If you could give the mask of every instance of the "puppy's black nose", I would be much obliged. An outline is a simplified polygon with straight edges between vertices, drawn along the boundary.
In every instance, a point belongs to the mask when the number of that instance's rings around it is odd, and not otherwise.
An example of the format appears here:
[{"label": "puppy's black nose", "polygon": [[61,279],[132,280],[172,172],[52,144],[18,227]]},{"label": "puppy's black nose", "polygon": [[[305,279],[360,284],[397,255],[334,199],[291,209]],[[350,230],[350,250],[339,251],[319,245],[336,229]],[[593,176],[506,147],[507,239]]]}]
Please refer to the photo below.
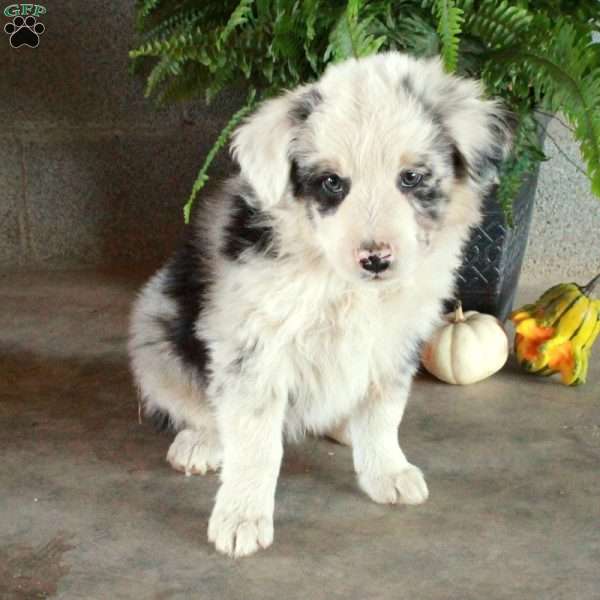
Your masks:
[{"label": "puppy's black nose", "polygon": [[390,261],[386,259],[382,259],[378,254],[370,254],[369,256],[360,259],[361,267],[365,270],[369,272],[375,273],[379,273],[384,271],[390,266]]}]

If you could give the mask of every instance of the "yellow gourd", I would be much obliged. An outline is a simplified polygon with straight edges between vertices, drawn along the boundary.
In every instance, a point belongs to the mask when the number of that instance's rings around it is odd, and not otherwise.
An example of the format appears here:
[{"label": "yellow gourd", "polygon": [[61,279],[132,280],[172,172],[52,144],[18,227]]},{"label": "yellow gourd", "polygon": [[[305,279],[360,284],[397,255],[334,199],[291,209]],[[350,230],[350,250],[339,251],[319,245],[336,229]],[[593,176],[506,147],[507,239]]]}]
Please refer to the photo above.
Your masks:
[{"label": "yellow gourd", "polygon": [[574,283],[561,283],[547,290],[535,303],[526,305],[513,312],[511,317],[516,329],[514,348],[519,365],[525,370],[536,375],[547,376],[560,373],[563,384],[573,386],[585,383],[591,349],[593,344],[600,334],[600,299],[592,299],[592,293],[600,281],[600,273],[585,286],[580,286]]},{"label": "yellow gourd", "polygon": [[464,312],[459,302],[455,312],[444,316],[446,323],[439,328],[424,348],[421,361],[427,371],[442,381],[453,384],[471,384],[487,378],[502,368],[508,358],[509,350],[508,338],[500,321],[493,316],[473,311]]}]

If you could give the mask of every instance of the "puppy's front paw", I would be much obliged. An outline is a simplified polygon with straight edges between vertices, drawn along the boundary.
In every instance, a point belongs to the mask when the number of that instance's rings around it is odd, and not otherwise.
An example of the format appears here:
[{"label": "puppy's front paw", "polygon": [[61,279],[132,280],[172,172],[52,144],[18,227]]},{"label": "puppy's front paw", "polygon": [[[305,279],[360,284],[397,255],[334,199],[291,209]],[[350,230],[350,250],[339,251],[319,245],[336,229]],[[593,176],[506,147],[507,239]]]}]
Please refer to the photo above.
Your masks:
[{"label": "puppy's front paw", "polygon": [[177,434],[168,451],[166,458],[173,468],[188,475],[195,474],[204,474],[211,470],[217,470],[221,464],[222,452],[219,442],[214,433],[207,431],[199,431],[184,429]]},{"label": "puppy's front paw", "polygon": [[236,558],[251,555],[261,548],[266,548],[272,544],[274,533],[272,516],[266,515],[258,515],[249,516],[238,510],[222,508],[217,503],[209,521],[208,534],[209,541],[215,544],[216,549],[220,552]]},{"label": "puppy's front paw", "polygon": [[396,471],[384,472],[365,472],[359,475],[359,483],[361,487],[375,502],[392,504],[401,503],[414,505],[423,503],[428,497],[429,493],[423,474],[419,468],[408,463],[405,467]]}]

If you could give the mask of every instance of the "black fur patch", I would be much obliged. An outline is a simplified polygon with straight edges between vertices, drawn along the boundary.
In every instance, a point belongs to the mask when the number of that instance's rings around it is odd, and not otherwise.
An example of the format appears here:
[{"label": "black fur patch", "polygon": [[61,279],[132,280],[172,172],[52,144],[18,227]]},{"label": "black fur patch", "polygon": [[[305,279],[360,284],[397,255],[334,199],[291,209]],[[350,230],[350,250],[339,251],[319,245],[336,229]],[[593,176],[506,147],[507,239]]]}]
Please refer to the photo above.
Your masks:
[{"label": "black fur patch", "polygon": [[347,195],[351,186],[351,182],[349,178],[340,178],[343,185],[343,193],[338,196],[334,197],[326,193],[322,186],[323,181],[327,176],[333,174],[326,170],[322,170],[312,167],[308,168],[300,166],[296,160],[292,159],[290,176],[293,188],[294,195],[297,199],[312,202],[321,216],[326,216],[334,214],[339,206]]},{"label": "black fur patch", "polygon": [[452,164],[455,178],[458,180],[462,180],[466,177],[468,173],[468,169],[466,160],[464,156],[455,144],[452,144]]},{"label": "black fur patch", "polygon": [[292,184],[294,196],[297,198],[301,197],[305,191],[306,187],[307,172],[301,172],[298,162],[294,159],[291,159],[290,179]]},{"label": "black fur patch", "polygon": [[272,227],[265,224],[268,220],[267,216],[260,210],[251,206],[242,195],[233,197],[233,211],[229,222],[225,230],[225,239],[221,250],[223,255],[227,258],[234,261],[239,260],[242,253],[250,247],[258,254],[271,258],[277,258],[277,251],[275,247],[274,233]]},{"label": "black fur patch", "polygon": [[158,432],[174,432],[175,428],[169,414],[160,410],[156,410],[147,416],[155,430]]},{"label": "black fur patch", "polygon": [[323,99],[321,93],[315,88],[313,88],[304,94],[296,101],[294,106],[290,112],[290,117],[294,123],[301,123],[306,121],[315,108],[321,103]]},{"label": "black fur patch", "polygon": [[183,242],[166,266],[166,273],[163,291],[177,304],[177,315],[173,318],[160,320],[166,333],[167,338],[171,343],[180,359],[198,373],[205,382],[209,375],[210,354],[209,349],[205,341],[197,337],[195,333],[195,324],[200,314],[209,286],[209,277],[202,253],[199,248],[200,240],[196,239],[194,231],[189,227],[186,232]]}]

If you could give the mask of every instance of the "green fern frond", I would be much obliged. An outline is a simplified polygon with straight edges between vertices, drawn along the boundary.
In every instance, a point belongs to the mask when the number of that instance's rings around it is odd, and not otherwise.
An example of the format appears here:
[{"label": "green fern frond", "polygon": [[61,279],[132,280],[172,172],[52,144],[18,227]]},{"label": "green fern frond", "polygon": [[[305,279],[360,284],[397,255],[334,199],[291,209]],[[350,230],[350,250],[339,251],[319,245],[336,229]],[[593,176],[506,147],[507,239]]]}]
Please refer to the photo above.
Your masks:
[{"label": "green fern frond", "polygon": [[172,102],[189,99],[197,90],[199,84],[203,84],[207,88],[210,84],[210,78],[201,64],[193,61],[181,62],[181,69],[179,74],[164,81],[159,92],[155,92],[157,104],[162,105]]},{"label": "green fern frond", "polygon": [[463,9],[468,16],[465,22],[465,31],[479,38],[490,47],[505,47],[514,43],[530,28],[533,16],[527,9],[505,0],[498,2],[494,0],[483,0],[478,6],[476,11],[472,7],[472,0],[467,0]]},{"label": "green fern frond", "polygon": [[438,25],[437,29],[441,42],[441,54],[446,71],[452,73],[456,70],[458,59],[458,51],[460,40],[460,36],[464,19],[463,11],[455,5],[454,0],[436,0],[433,8],[438,20]]},{"label": "green fern frond", "polygon": [[138,10],[140,17],[144,18],[150,15],[157,7],[161,0],[142,0],[138,2]]},{"label": "green fern frond", "polygon": [[142,24],[149,16],[157,10],[162,0],[138,0],[136,4],[137,4],[137,20],[138,26]]},{"label": "green fern frond", "polygon": [[383,36],[375,36],[371,31],[373,17],[366,17],[361,20],[358,16],[365,0],[348,0],[347,6],[330,35],[329,44],[324,57],[326,63],[330,57],[336,62],[352,57],[359,58],[377,52],[383,45],[387,39]]},{"label": "green fern frond", "polygon": [[130,58],[149,57],[159,57],[165,55],[173,57],[177,56],[184,59],[186,50],[193,52],[193,49],[201,45],[205,34],[198,26],[191,30],[175,33],[167,38],[153,40],[146,42],[137,48],[129,52]]},{"label": "green fern frond", "polygon": [[393,23],[393,30],[387,25],[386,35],[393,40],[395,47],[400,50],[405,50],[418,57],[430,57],[439,54],[439,38],[436,28],[429,22],[419,14],[404,15],[395,23]]},{"label": "green fern frond", "polygon": [[149,97],[156,89],[167,77],[171,76],[175,77],[181,73],[181,65],[182,61],[177,59],[173,59],[165,54],[152,70],[148,76],[145,91],[145,97]]},{"label": "green fern frond", "polygon": [[306,38],[307,42],[311,41],[315,38],[316,32],[315,26],[316,26],[319,9],[319,0],[305,0],[303,3],[303,14],[306,25]]},{"label": "green fern frond", "polygon": [[183,209],[185,223],[189,224],[192,207],[196,196],[209,180],[208,171],[211,165],[218,153],[228,142],[234,130],[253,109],[255,104],[255,93],[252,91],[245,105],[232,116],[209,151],[193,185],[190,195]]},{"label": "green fern frond", "polygon": [[518,61],[526,65],[535,96],[543,107],[552,112],[562,111],[573,126],[575,138],[579,141],[581,153],[586,164],[588,176],[591,182],[593,192],[600,197],[600,71],[595,54],[590,47],[591,39],[581,39],[575,28],[564,22],[560,22],[554,27],[547,30],[545,48],[541,39],[537,50],[533,44],[527,48],[519,47],[493,53],[489,57],[497,62],[512,63]]},{"label": "green fern frond", "polygon": [[234,30],[243,26],[249,21],[252,16],[252,11],[254,3],[254,0],[240,0],[240,2],[232,13],[226,25],[220,35],[217,41],[217,51],[225,43]]},{"label": "green fern frond", "polygon": [[306,30],[306,34],[303,46],[304,50],[305,56],[312,69],[315,74],[318,74],[319,57],[313,46],[313,41],[316,36],[316,32],[317,18],[319,10],[319,0],[305,0],[303,4],[303,14]]},{"label": "green fern frond", "polygon": [[172,35],[177,32],[183,32],[188,31],[202,20],[205,15],[205,9],[196,8],[174,14],[166,18],[157,25],[149,29],[142,27],[143,33],[143,39],[147,41],[155,39],[163,39]]}]

